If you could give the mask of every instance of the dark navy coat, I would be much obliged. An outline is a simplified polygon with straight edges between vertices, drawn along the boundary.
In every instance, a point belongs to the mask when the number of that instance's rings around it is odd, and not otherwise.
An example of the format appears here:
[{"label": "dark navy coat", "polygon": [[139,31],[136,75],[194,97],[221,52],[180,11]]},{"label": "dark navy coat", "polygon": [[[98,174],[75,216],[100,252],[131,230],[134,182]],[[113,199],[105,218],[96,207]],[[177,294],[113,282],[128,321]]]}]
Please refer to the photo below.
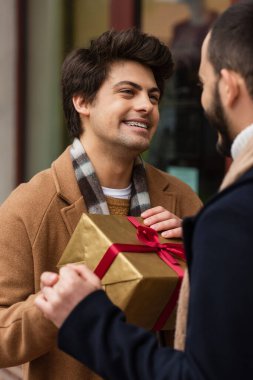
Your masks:
[{"label": "dark navy coat", "polygon": [[184,238],[189,270],[191,288],[187,331],[186,348],[184,353],[168,348],[158,347],[155,337],[150,333],[126,323],[123,313],[111,303],[103,291],[97,291],[86,298],[75,308],[63,325],[59,334],[59,347],[85,364],[105,379],[116,380],[239,380],[253,379],[253,168],[234,184],[221,192],[210,201],[195,218],[187,218],[184,222]]}]

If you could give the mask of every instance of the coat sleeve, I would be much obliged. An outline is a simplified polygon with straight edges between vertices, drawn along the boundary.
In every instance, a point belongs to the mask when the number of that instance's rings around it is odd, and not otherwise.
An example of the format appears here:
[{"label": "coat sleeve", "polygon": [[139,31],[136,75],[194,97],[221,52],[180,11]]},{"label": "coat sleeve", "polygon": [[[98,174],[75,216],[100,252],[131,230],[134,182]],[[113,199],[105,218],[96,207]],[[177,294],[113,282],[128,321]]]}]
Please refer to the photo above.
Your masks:
[{"label": "coat sleeve", "polygon": [[[20,210],[24,205],[11,197],[0,207],[0,318],[0,366],[2,368],[16,365],[30,361],[48,351],[55,341],[56,329],[51,322],[47,321],[33,303],[35,297],[34,278],[34,265],[32,247],[32,242],[27,229],[28,226],[23,221]],[[36,210],[30,210],[34,217],[30,219],[36,220]]]},{"label": "coat sleeve", "polygon": [[123,313],[113,305],[102,291],[94,293],[81,302],[72,312],[60,329],[59,338],[59,347],[85,364],[107,380],[135,380],[139,379],[152,380],[234,380],[251,378],[253,371],[253,356],[252,345],[253,331],[252,280],[253,257],[252,253],[253,239],[251,217],[253,211],[247,196],[242,203],[232,197],[218,205],[210,206],[198,217],[192,241],[193,256],[190,265],[191,290],[186,345],[185,353],[168,348],[162,348],[158,346],[152,334],[125,322]]},{"label": "coat sleeve", "polygon": [[158,380],[168,379],[167,373],[170,373],[173,380],[182,379],[181,375],[182,369],[179,364],[184,355],[169,348],[159,348],[155,336],[141,328],[126,323],[124,315],[117,307],[113,305],[104,292],[100,290],[87,297],[73,311],[60,329],[59,338],[59,348],[71,355],[88,366],[105,379],[116,380],[135,380],[139,379],[152,380]]}]

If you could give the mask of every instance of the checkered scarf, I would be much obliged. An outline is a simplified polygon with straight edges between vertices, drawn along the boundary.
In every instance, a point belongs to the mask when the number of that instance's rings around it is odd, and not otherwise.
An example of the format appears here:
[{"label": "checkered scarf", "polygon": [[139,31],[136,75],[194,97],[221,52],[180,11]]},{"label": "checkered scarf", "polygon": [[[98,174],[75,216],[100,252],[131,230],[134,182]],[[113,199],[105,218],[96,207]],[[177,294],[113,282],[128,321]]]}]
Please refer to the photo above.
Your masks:
[{"label": "checkered scarf", "polygon": [[[95,172],[94,168],[79,139],[75,138],[70,150],[73,166],[78,184],[86,204],[88,212],[92,214],[110,214],[103,191]],[[132,190],[130,204],[130,215],[135,216],[139,216],[144,211],[150,208],[150,198],[147,189],[146,174],[143,162],[141,158],[137,157],[135,161],[132,176]]]}]

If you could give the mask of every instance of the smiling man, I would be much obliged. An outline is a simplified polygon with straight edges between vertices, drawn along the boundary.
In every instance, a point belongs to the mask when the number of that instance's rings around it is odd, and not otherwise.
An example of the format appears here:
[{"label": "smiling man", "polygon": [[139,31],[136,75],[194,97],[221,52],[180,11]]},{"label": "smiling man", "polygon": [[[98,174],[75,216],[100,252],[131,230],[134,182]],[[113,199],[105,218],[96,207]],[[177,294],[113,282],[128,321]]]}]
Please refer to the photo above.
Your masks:
[{"label": "smiling man", "polygon": [[92,42],[88,48],[75,50],[65,60],[62,71],[63,106],[73,144],[53,163],[51,168],[38,174],[28,183],[17,188],[0,208],[0,342],[0,367],[7,367],[28,362],[24,367],[24,378],[31,380],[59,379],[90,380],[99,378],[83,365],[57,349],[55,328],[34,305],[35,294],[40,291],[40,276],[43,271],[57,271],[56,266],[83,212],[103,214],[142,215],[146,224],[163,233],[165,237],[181,237],[181,217],[195,213],[201,204],[197,196],[187,185],[143,162],[139,155],[148,148],[158,125],[159,115],[158,106],[165,82],[172,74],[173,65],[169,49],[156,38],[133,29],[124,32],[108,31]]},{"label": "smiling man", "polygon": [[252,200],[253,186],[253,1],[247,1],[233,6],[220,15],[203,43],[199,74],[203,85],[202,104],[212,125],[218,130],[218,149],[232,156],[233,163],[225,177],[218,195],[208,202],[196,217],[188,218],[183,222],[186,254],[188,263],[190,284],[190,294],[185,346],[184,352],[170,348],[160,348],[151,333],[126,323],[123,312],[114,306],[101,288],[100,280],[84,266],[70,266],[63,268],[59,276],[53,273],[43,273],[42,278],[42,294],[35,300],[38,306],[59,328],[59,346],[67,353],[78,359],[108,380],[227,380],[252,379],[253,369],[253,352],[252,348],[253,334],[253,289],[252,285],[253,269],[253,239],[252,226],[253,204]]},{"label": "smiling man", "polygon": [[73,103],[80,116],[85,131],[80,137],[81,143],[94,166],[101,185],[110,188],[118,189],[127,188],[131,183],[131,179],[134,162],[139,153],[147,149],[154,134],[157,128],[159,117],[158,105],[160,96],[160,92],[151,69],[133,61],[120,60],[111,64],[107,79],[103,83],[98,92],[95,99],[92,103],[86,102],[82,95],[78,94],[73,97]]}]

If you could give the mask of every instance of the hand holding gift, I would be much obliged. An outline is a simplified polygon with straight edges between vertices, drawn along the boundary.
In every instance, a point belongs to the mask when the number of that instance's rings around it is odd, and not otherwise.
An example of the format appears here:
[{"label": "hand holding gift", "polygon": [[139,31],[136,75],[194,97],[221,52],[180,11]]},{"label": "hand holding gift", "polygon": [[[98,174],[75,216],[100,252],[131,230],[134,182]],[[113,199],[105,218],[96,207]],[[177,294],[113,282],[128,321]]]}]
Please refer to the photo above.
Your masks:
[{"label": "hand holding gift", "polygon": [[59,276],[58,274],[51,272],[44,272],[41,277],[41,293],[36,297],[35,302],[38,308],[42,311],[46,318],[50,319],[57,327],[60,327],[71,312],[79,302],[93,292],[101,288],[100,280],[93,272],[83,265],[68,264],[60,270]]},{"label": "hand holding gift", "polygon": [[158,206],[149,209],[142,213],[141,216],[144,220],[144,224],[149,227],[154,229],[158,232],[161,232],[162,237],[170,239],[175,238],[182,238],[182,220],[174,214],[169,211],[162,206]]}]

